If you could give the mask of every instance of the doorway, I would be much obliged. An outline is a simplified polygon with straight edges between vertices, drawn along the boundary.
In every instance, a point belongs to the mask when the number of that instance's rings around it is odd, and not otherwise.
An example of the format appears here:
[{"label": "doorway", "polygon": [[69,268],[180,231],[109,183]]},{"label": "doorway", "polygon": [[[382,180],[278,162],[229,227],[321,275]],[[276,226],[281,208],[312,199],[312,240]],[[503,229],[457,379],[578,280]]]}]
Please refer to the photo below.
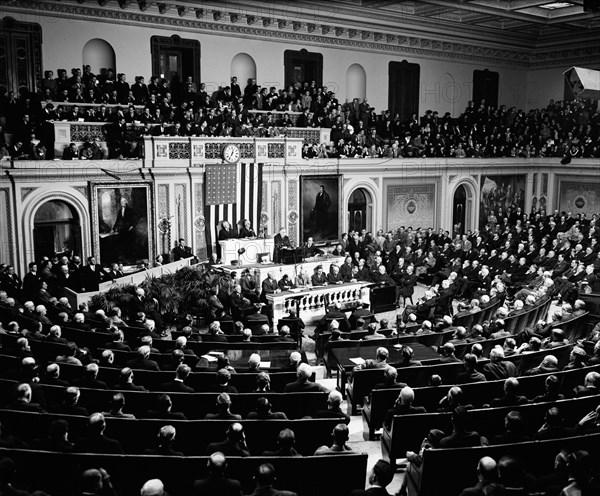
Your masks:
[{"label": "doorway", "polygon": [[151,36],[151,42],[152,64],[152,74],[160,77],[166,80],[173,96],[177,97],[182,91],[182,84],[188,76],[192,76],[192,81],[196,84],[196,88],[200,86],[200,59],[201,55],[200,44],[197,40],[185,39],[177,35],[169,37]]},{"label": "doorway", "polygon": [[3,17],[0,32],[0,95],[2,91],[13,92],[17,95],[35,91],[37,81],[41,80],[41,27],[36,23],[17,22],[13,17]]},{"label": "doorway", "polygon": [[313,53],[303,49],[299,51],[287,50],[284,53],[284,62],[286,87],[297,83],[302,84],[305,82],[315,81],[317,87],[322,86],[323,64],[323,56],[319,53]]},{"label": "doorway", "polygon": [[354,230],[360,232],[363,228],[367,231],[372,231],[372,221],[373,207],[370,193],[365,188],[358,188],[352,192],[348,201],[348,230]]},{"label": "doorway", "polygon": [[453,214],[452,220],[453,224],[453,228],[456,234],[464,234],[474,229],[474,221],[473,217],[474,213],[474,195],[472,187],[468,184],[463,183],[457,187],[454,193],[452,210]]},{"label": "doorway", "polygon": [[418,116],[419,108],[420,72],[420,65],[406,62],[408,61],[404,60],[400,62],[391,61],[388,68],[389,72],[388,105],[388,109],[392,112],[392,116],[398,113],[402,122],[409,120],[414,112]]},{"label": "doorway", "polygon": [[43,256],[51,257],[56,254],[82,254],[81,226],[79,216],[75,209],[66,202],[59,200],[52,200],[44,203],[37,211],[35,215],[33,235],[35,259],[40,260]]}]

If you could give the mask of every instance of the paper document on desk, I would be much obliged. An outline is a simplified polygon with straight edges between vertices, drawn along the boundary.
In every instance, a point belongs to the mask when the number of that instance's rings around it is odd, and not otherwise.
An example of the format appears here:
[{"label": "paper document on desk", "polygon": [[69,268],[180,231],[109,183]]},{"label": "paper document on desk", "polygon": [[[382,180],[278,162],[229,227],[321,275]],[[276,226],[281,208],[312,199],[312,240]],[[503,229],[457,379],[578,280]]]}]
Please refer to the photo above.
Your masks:
[{"label": "paper document on desk", "polygon": [[200,357],[203,358],[209,362],[210,363],[215,362],[219,359],[217,357],[207,354],[203,355]]},{"label": "paper document on desk", "polygon": [[259,365],[259,368],[263,368],[267,369],[271,367],[271,362],[269,361],[261,361]]},{"label": "paper document on desk", "polygon": [[357,358],[349,358],[349,360],[353,363],[357,365],[361,365],[365,363],[365,361],[364,359],[360,357],[355,357]]}]

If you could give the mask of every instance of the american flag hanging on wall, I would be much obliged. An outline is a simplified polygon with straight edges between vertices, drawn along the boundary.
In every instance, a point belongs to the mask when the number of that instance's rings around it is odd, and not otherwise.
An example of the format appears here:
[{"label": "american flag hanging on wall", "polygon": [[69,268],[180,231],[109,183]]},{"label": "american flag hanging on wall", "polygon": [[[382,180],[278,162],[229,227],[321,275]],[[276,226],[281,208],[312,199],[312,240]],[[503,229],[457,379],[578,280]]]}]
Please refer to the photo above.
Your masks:
[{"label": "american flag hanging on wall", "polygon": [[231,165],[227,164],[206,165],[205,174],[205,224],[207,240],[207,246],[213,248],[218,241],[218,224],[226,219],[237,232],[237,221],[248,219],[257,235],[259,226],[262,197],[262,177],[263,163],[239,163]]}]

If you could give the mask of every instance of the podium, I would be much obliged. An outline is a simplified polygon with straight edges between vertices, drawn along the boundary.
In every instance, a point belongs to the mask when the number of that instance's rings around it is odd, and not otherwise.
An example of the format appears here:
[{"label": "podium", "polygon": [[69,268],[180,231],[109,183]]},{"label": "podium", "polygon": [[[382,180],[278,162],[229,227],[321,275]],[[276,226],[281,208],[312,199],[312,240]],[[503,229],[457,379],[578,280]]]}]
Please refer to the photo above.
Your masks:
[{"label": "podium", "polygon": [[[270,262],[274,248],[274,242],[273,238],[245,238],[241,239],[236,238],[219,241],[221,249],[221,263],[225,265],[229,265],[233,262],[241,261],[242,265],[246,265],[260,263],[259,255],[267,254]],[[245,250],[243,254],[238,254],[241,247]]]}]

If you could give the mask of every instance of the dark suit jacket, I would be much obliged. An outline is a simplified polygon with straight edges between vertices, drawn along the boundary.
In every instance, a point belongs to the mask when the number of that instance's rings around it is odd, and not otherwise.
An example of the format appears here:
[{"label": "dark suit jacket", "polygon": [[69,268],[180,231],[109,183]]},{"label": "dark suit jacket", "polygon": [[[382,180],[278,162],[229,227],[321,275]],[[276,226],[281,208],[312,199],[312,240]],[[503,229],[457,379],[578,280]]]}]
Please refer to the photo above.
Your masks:
[{"label": "dark suit jacket", "polygon": [[328,282],[328,278],[326,274],[325,276],[325,273],[320,274],[314,273],[311,278],[311,282],[313,286],[319,286],[324,285]]},{"label": "dark suit jacket", "polygon": [[147,359],[137,358],[128,361],[126,366],[133,369],[146,370],[150,370],[159,371],[160,369],[158,365],[155,361]]},{"label": "dark suit jacket", "polygon": [[364,490],[359,489],[351,491],[350,496],[390,496],[386,489],[381,487],[371,487]]},{"label": "dark suit jacket", "polygon": [[262,288],[261,301],[266,302],[266,295],[268,294],[272,294],[277,290],[279,289],[277,282],[274,279],[272,280],[268,278],[262,282]]},{"label": "dark suit jacket", "polygon": [[256,234],[253,229],[246,229],[245,227],[241,227],[240,231],[239,232],[239,238],[247,238],[254,237],[257,235]]},{"label": "dark suit jacket", "polygon": [[81,271],[82,286],[86,292],[93,291],[97,291],[99,288],[99,284],[103,279],[103,274],[100,265],[96,264],[93,271],[89,265],[82,268]]},{"label": "dark suit jacket", "polygon": [[235,234],[233,230],[233,228],[228,231],[225,229],[221,228],[219,231],[218,235],[218,239],[221,240],[225,240],[235,238]]},{"label": "dark suit jacket", "polygon": [[181,381],[172,380],[167,382],[160,385],[158,389],[161,391],[172,392],[179,392],[192,393],[196,391],[193,388],[186,385]]},{"label": "dark suit jacket", "polygon": [[313,392],[326,391],[322,385],[307,380],[305,381],[300,379],[293,382],[289,383],[285,385],[284,392]]},{"label": "dark suit jacket", "polygon": [[226,441],[221,442],[211,443],[208,445],[206,453],[210,455],[216,452],[220,452],[227,456],[240,456],[245,457],[251,455],[247,449],[243,449],[228,439],[224,440]]},{"label": "dark suit jacket", "polygon": [[100,436],[84,437],[78,439],[75,444],[75,451],[82,453],[111,454],[123,454],[123,451],[119,441],[108,438],[101,434]]},{"label": "dark suit jacket", "polygon": [[107,389],[107,385],[105,382],[95,379],[81,378],[81,379],[73,381],[73,385],[81,388],[96,389]]},{"label": "dark suit jacket", "polygon": [[207,478],[194,481],[192,488],[192,496],[242,496],[241,485],[237,480],[216,476],[210,475]]}]

